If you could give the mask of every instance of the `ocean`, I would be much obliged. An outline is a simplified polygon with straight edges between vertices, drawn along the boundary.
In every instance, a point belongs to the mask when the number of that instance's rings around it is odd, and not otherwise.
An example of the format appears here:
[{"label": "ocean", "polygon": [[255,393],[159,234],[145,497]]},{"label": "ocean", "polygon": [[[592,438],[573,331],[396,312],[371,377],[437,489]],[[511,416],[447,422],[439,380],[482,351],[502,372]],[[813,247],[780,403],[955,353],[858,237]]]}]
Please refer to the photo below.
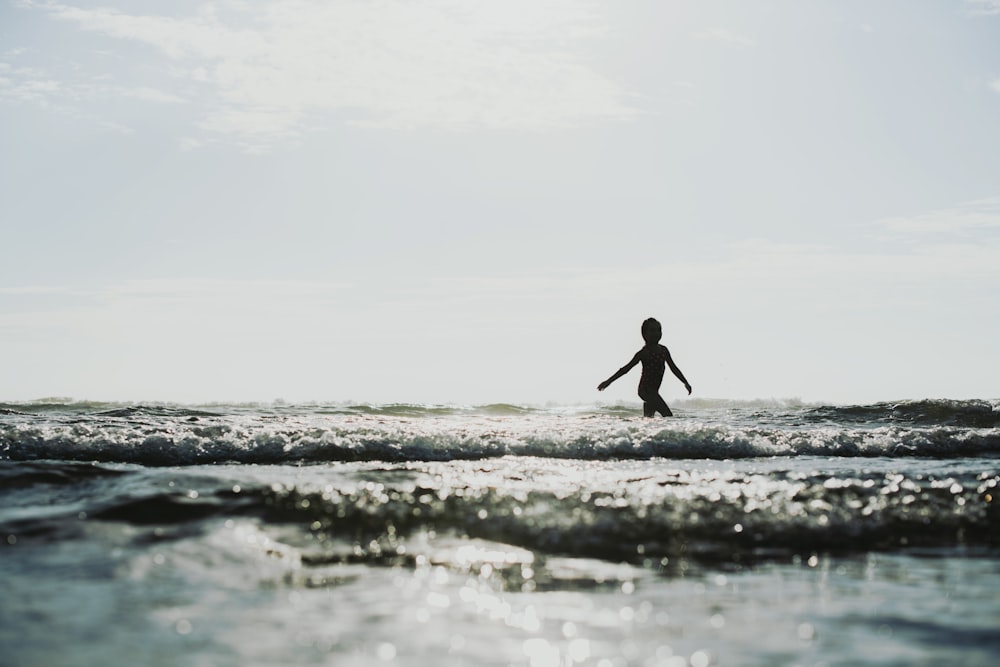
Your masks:
[{"label": "ocean", "polygon": [[925,400],[850,406],[781,402],[678,401],[673,419],[643,419],[638,405],[394,405],[290,404],[132,405],[49,400],[0,406],[0,666],[526,665],[533,666],[994,665],[1000,649],[1000,400]]}]

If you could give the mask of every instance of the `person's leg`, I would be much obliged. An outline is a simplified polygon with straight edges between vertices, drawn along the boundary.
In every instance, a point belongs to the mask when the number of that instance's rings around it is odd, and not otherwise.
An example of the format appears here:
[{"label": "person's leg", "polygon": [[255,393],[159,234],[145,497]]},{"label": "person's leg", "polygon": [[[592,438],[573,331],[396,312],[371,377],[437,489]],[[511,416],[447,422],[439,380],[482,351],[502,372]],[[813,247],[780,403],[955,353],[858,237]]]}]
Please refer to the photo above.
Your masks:
[{"label": "person's leg", "polygon": [[660,398],[656,390],[648,386],[639,385],[638,394],[643,403],[643,411],[644,417],[654,417],[657,411],[660,407],[659,403],[662,403],[662,398]]},{"label": "person's leg", "polygon": [[658,387],[640,386],[638,391],[639,397],[644,401],[644,416],[649,417],[655,416],[656,412],[660,412],[664,417],[672,417],[673,413],[662,397],[658,392]]},{"label": "person's leg", "polygon": [[672,417],[673,414],[669,407],[661,396],[657,393],[656,400],[657,398],[656,406],[655,410],[659,411],[664,417]]}]

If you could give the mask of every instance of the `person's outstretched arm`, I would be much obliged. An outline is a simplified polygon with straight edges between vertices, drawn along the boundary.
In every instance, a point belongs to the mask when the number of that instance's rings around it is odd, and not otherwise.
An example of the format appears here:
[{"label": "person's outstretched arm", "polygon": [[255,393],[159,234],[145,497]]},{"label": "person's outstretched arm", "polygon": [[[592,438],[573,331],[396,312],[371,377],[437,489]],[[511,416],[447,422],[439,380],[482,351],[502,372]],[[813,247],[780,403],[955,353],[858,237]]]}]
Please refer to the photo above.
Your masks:
[{"label": "person's outstretched arm", "polygon": [[692,390],[691,386],[686,379],[681,371],[673,361],[668,350],[666,356],[666,361],[673,374],[683,383],[689,395],[691,394]]},{"label": "person's outstretched arm", "polygon": [[616,380],[624,375],[632,369],[640,360],[640,353],[636,353],[632,360],[622,367],[616,373],[606,380],[598,385],[598,390],[602,391]]}]

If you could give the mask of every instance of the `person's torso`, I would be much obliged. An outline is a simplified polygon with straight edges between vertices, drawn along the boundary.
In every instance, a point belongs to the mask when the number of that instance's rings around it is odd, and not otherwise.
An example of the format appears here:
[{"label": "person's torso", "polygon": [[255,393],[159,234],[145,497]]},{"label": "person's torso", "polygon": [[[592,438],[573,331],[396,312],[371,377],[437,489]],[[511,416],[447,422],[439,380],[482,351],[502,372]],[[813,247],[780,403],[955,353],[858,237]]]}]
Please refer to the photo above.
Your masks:
[{"label": "person's torso", "polygon": [[667,348],[660,344],[653,346],[646,345],[640,352],[640,360],[642,369],[640,383],[644,384],[661,381],[665,371],[665,366],[668,355]]}]

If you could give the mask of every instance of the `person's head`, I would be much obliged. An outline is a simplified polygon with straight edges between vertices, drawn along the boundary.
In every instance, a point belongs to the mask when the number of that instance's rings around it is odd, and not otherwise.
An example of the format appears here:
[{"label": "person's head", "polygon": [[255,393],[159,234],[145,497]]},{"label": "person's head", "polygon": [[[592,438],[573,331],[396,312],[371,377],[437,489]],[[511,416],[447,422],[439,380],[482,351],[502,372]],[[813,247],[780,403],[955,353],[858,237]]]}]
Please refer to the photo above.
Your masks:
[{"label": "person's head", "polygon": [[662,329],[660,323],[654,318],[647,318],[642,324],[641,330],[643,339],[650,344],[658,343],[662,336]]}]

